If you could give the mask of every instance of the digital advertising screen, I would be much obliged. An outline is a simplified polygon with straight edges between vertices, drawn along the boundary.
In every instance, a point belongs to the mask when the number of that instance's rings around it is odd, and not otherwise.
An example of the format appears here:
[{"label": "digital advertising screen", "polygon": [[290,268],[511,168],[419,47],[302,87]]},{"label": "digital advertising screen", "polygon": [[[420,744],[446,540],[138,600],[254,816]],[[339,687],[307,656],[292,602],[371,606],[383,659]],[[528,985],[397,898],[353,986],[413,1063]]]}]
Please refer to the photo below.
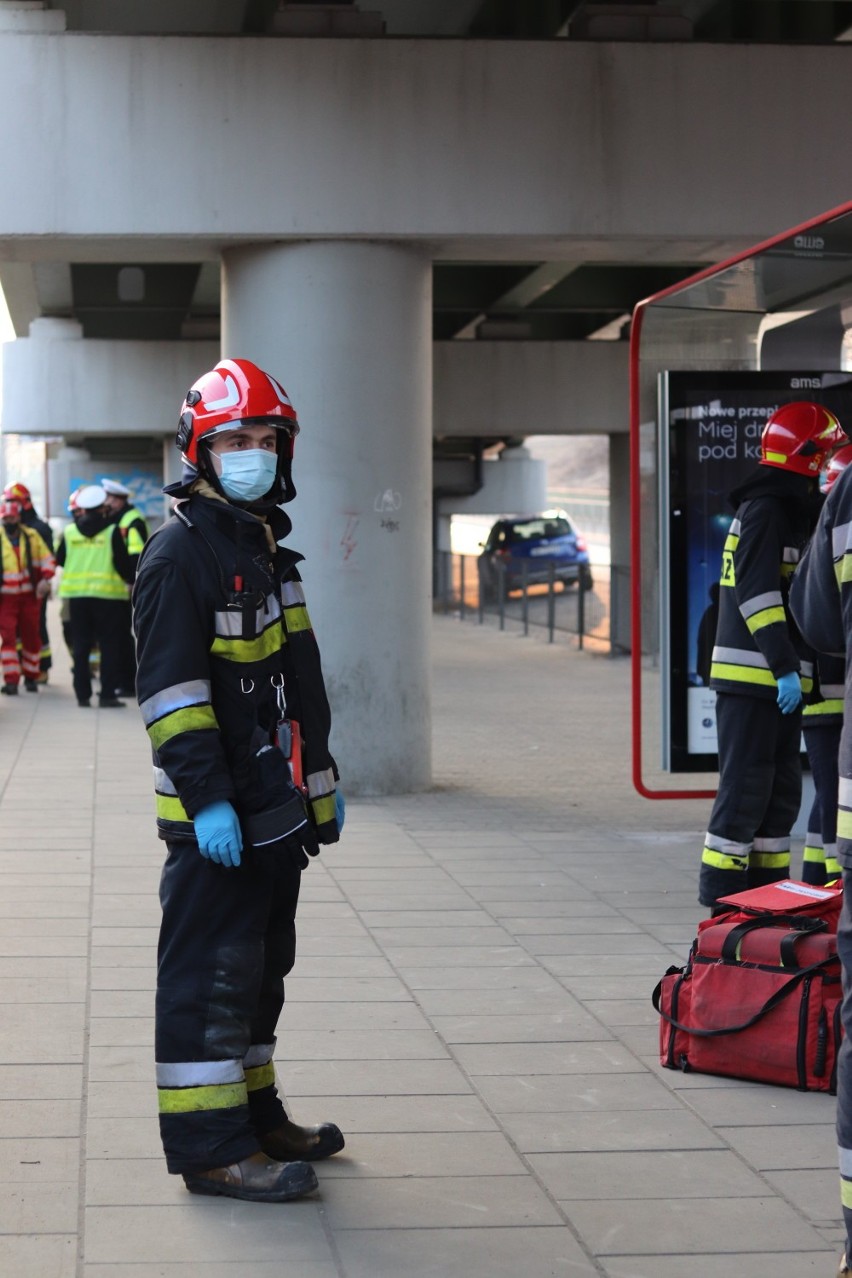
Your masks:
[{"label": "digital advertising screen", "polygon": [[852,373],[786,372],[677,372],[661,373],[659,381],[661,604],[661,660],[663,683],[663,766],[673,772],[712,771],[718,767],[714,692],[708,687],[710,659],[714,640],[722,550],[735,511],[728,496],[760,463],[760,435],[769,416],[781,404],[803,399],[824,404],[834,412],[852,437]]}]

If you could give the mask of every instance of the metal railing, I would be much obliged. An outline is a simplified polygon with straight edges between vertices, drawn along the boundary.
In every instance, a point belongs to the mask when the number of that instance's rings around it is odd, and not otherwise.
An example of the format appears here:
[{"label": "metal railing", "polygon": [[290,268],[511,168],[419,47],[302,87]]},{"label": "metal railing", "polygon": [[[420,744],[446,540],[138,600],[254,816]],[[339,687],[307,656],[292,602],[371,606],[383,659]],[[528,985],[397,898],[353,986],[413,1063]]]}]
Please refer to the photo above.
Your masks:
[{"label": "metal railing", "polygon": [[[434,606],[437,611],[484,623],[486,619],[495,620],[502,631],[510,625],[528,636],[532,628],[546,628],[549,642],[553,642],[558,633],[574,634],[581,649],[587,642],[598,648],[611,649],[611,576],[609,565],[592,565],[592,584],[583,577],[571,583],[558,580],[556,566],[552,561],[544,569],[527,559],[505,559],[486,566],[477,556],[441,551],[436,561]],[[621,595],[616,577],[614,596]]]}]

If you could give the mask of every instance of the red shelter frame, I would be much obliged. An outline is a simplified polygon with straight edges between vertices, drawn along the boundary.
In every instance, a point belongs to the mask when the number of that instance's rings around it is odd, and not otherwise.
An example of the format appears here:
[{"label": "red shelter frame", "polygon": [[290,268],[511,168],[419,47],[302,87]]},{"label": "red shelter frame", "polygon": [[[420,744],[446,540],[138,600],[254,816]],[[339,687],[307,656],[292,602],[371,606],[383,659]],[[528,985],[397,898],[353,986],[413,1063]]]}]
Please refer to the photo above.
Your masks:
[{"label": "red shelter frame", "polygon": [[[638,793],[649,800],[708,799],[715,797],[715,790],[695,789],[653,789],[645,782],[642,759],[643,724],[642,685],[643,628],[642,617],[643,586],[642,577],[642,501],[640,463],[640,437],[642,394],[643,325],[646,318],[655,307],[676,305],[699,312],[709,307],[702,297],[710,295],[702,286],[708,281],[716,281],[722,286],[736,282],[737,277],[757,269],[761,259],[789,241],[793,244],[842,217],[852,223],[852,200],[762,242],[641,301],[634,307],[630,335],[629,364],[629,384],[631,579],[631,691],[632,713],[632,781]],[[760,315],[762,309],[753,303],[739,308],[734,303],[727,310],[746,309]],[[847,294],[852,303],[852,285],[850,281]],[[772,307],[764,307],[762,314],[772,314]],[[820,286],[815,282],[816,295]],[[831,296],[836,299],[836,287]]]}]

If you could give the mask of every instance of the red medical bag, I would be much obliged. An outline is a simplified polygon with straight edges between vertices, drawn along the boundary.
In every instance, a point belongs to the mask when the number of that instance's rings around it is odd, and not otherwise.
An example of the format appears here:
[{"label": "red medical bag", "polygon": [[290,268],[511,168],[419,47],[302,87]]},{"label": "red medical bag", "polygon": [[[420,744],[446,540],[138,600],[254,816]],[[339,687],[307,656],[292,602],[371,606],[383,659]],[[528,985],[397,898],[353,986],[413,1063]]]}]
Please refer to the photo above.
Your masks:
[{"label": "red medical bag", "polygon": [[[841,976],[836,947],[836,931],[842,891],[792,884],[800,893],[777,884],[726,898],[731,912],[702,921],[685,968],[670,968],[654,992],[653,1001],[660,1014],[660,1052],[663,1066],[814,1090],[835,1092],[837,1051],[840,1043]],[[785,913],[776,912],[778,901],[797,903]]]}]

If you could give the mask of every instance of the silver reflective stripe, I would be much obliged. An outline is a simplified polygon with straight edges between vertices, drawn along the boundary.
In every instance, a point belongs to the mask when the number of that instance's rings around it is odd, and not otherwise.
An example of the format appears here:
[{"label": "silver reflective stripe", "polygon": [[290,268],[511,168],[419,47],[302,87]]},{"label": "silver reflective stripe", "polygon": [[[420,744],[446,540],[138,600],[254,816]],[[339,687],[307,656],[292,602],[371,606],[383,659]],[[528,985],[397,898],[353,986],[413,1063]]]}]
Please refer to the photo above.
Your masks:
[{"label": "silver reflective stripe", "polygon": [[813,662],[802,660],[800,660],[801,670],[801,675],[813,678],[814,666]]},{"label": "silver reflective stripe", "polygon": [[838,1146],[838,1159],[840,1175],[847,1179],[852,1179],[852,1150],[846,1149]]},{"label": "silver reflective stripe", "polygon": [[818,832],[808,831],[805,838],[805,844],[810,847],[815,848],[823,848],[822,835]]},{"label": "silver reflective stripe", "polygon": [[852,779],[844,777],[840,777],[839,782],[838,798],[840,805],[848,808],[852,808]]},{"label": "silver reflective stripe", "polygon": [[[215,631],[218,636],[238,639],[243,637],[243,615],[241,611],[228,610],[215,612]],[[270,595],[266,599],[265,604],[255,610],[255,629],[258,636],[271,624],[281,617],[281,605],[275,596]]]},{"label": "silver reflective stripe", "polygon": [[309,795],[312,799],[329,794],[335,790],[335,780],[333,771],[330,769],[311,773],[307,775],[307,780]]},{"label": "silver reflective stripe", "polygon": [[769,607],[783,607],[783,599],[780,591],[762,593],[742,603],[739,609],[743,617],[746,618]]},{"label": "silver reflective stripe", "polygon": [[210,702],[211,692],[210,682],[205,680],[193,680],[166,688],[140,704],[140,709],[146,726],[150,726],[155,721],[179,709]]},{"label": "silver reflective stripe", "polygon": [[156,1085],[161,1088],[176,1088],[226,1084],[244,1081],[243,1063],[239,1060],[228,1060],[224,1061],[196,1061],[176,1063],[156,1063]]},{"label": "silver reflective stripe", "polygon": [[798,563],[800,556],[800,550],[795,547],[783,547],[782,560],[785,563]]},{"label": "silver reflective stripe", "polygon": [[741,533],[741,522],[738,518],[734,518],[731,522],[729,529],[729,535],[739,536]]},{"label": "silver reflective stripe", "polygon": [[835,560],[840,558],[852,548],[852,523],[838,524],[832,529],[832,547],[833,557]]},{"label": "silver reflective stripe", "polygon": [[275,1042],[268,1044],[258,1044],[252,1045],[242,1060],[244,1068],[256,1068],[272,1061],[275,1046]]},{"label": "silver reflective stripe", "polygon": [[164,795],[177,796],[177,790],[163,768],[155,766],[153,769],[154,775],[154,784],[156,792]]},{"label": "silver reflective stripe", "polygon": [[754,842],[754,847],[755,851],[769,852],[786,852],[790,850],[791,842],[789,837],[779,837],[775,838],[761,837],[755,837]]},{"label": "silver reflective stripe", "polygon": [[722,837],[714,835],[708,831],[705,837],[705,848],[735,857],[747,857],[751,849],[751,843],[738,843]]},{"label": "silver reflective stripe", "polygon": [[836,684],[822,684],[820,689],[825,700],[834,699],[843,699],[845,691],[844,685]]},{"label": "silver reflective stripe", "polygon": [[727,664],[736,664],[758,668],[769,669],[767,660],[760,652],[720,646],[714,646],[712,653],[712,661]]},{"label": "silver reflective stripe", "polygon": [[305,601],[305,596],[301,583],[288,581],[284,581],[281,586],[281,594],[282,600],[285,606],[304,605]]}]

